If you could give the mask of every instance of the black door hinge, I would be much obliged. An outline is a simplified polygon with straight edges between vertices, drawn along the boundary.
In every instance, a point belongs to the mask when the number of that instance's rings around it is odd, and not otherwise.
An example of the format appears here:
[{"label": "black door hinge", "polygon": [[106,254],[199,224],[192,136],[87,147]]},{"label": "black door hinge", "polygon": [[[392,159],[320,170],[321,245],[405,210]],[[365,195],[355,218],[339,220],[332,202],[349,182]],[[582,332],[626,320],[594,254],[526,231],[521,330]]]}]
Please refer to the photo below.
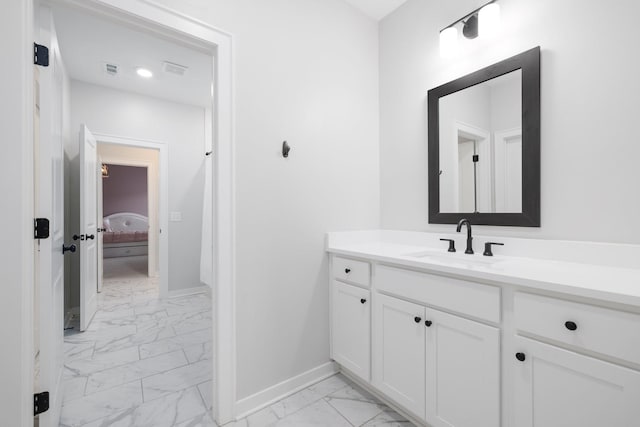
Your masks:
[{"label": "black door hinge", "polygon": [[34,416],[46,412],[49,408],[49,391],[34,394]]},{"label": "black door hinge", "polygon": [[34,239],[45,239],[49,238],[50,234],[50,223],[49,219],[45,218],[36,218],[34,221]]},{"label": "black door hinge", "polygon": [[49,67],[49,49],[45,46],[34,43],[34,64],[45,67]]}]

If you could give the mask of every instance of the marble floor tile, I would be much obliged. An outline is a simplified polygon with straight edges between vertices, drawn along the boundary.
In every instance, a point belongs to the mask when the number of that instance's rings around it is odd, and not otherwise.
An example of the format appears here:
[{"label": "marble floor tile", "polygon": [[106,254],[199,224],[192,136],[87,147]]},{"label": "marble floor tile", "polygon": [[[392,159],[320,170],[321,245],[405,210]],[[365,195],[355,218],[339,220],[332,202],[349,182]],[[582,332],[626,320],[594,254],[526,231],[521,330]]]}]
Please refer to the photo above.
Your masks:
[{"label": "marble floor tile", "polygon": [[176,424],[175,427],[218,427],[209,413],[204,413],[189,420]]},{"label": "marble floor tile", "polygon": [[332,427],[351,427],[353,426],[332,407],[325,401],[321,399],[315,403],[306,407],[291,415],[277,421],[273,426],[282,427],[297,427],[306,426],[311,427],[315,426]]},{"label": "marble floor tile", "polygon": [[131,347],[108,353],[96,354],[91,358],[69,360],[65,364],[65,368],[75,376],[87,376],[97,372],[134,362],[139,360],[139,352],[137,347]]},{"label": "marble floor tile", "polygon": [[63,404],[84,396],[87,380],[86,376],[82,377],[79,376],[75,377],[68,377],[63,380]]},{"label": "marble floor tile", "polygon": [[159,399],[143,403],[143,404],[95,421],[85,426],[86,427],[172,427],[179,423],[193,420],[196,417],[203,417],[207,412],[196,388],[192,388],[169,394]]},{"label": "marble floor tile", "polygon": [[76,359],[88,358],[92,357],[94,351],[95,343],[93,342],[80,343],[76,343],[64,342],[64,360],[68,361]]},{"label": "marble floor tile", "polygon": [[180,367],[189,364],[182,350],[177,351],[146,359],[137,361],[98,372],[90,375],[87,382],[85,394],[90,394],[136,380],[141,379]]},{"label": "marble floor tile", "polygon": [[212,403],[213,383],[211,380],[206,382],[198,385],[197,387],[199,391],[205,406],[209,412],[212,408]]},{"label": "marble floor tile", "polygon": [[201,344],[212,340],[213,334],[212,329],[205,329],[187,334],[179,335],[166,339],[156,341],[152,343],[140,345],[140,355],[142,359],[165,353],[196,344]]},{"label": "marble floor tile", "polygon": [[145,401],[159,398],[167,394],[197,385],[212,379],[212,363],[206,360],[185,366],[142,379],[143,390]]},{"label": "marble floor tile", "polygon": [[183,348],[184,351],[189,363],[195,363],[199,361],[206,360],[211,360],[213,356],[212,340],[204,343],[187,346]]},{"label": "marble floor tile", "polygon": [[61,424],[71,427],[82,426],[90,422],[125,410],[130,409],[142,404],[143,399],[140,381],[136,381],[106,391],[83,397],[73,400],[63,405],[61,415]]},{"label": "marble floor tile", "polygon": [[394,411],[390,409],[386,410],[367,422],[361,427],[412,427],[413,425],[410,421],[406,420],[403,416]]},{"label": "marble floor tile", "polygon": [[329,394],[348,386],[350,382],[343,376],[337,374],[326,379],[275,403],[271,407],[279,418],[283,418],[315,402]]},{"label": "marble floor tile", "polygon": [[352,386],[348,386],[340,390],[329,395],[325,400],[353,425],[359,426],[380,414],[387,406],[379,404],[375,398],[365,391],[356,389]]},{"label": "marble floor tile", "polygon": [[231,424],[231,427],[269,427],[273,425],[280,420],[270,407],[267,407],[236,422]]}]

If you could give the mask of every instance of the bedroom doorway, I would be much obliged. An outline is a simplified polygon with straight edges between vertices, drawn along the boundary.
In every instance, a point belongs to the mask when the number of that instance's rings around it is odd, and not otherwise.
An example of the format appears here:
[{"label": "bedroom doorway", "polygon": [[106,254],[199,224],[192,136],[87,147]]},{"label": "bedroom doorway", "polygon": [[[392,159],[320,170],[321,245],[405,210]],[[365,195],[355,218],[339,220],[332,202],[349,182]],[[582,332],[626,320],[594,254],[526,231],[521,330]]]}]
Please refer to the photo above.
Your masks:
[{"label": "bedroom doorway", "polygon": [[98,217],[103,219],[99,235],[98,278],[98,291],[102,291],[102,283],[104,279],[108,280],[137,275],[152,278],[158,278],[160,274],[159,267],[159,250],[158,246],[160,230],[159,223],[159,151],[147,148],[124,146],[98,142],[98,155],[101,172],[98,185],[99,190],[98,197]]}]

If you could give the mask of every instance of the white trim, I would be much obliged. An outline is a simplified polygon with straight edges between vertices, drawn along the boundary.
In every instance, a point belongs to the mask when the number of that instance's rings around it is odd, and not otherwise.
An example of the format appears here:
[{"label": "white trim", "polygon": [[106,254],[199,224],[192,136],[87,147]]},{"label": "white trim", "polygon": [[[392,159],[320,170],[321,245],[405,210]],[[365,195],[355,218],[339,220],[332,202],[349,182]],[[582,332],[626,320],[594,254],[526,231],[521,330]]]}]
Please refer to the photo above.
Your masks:
[{"label": "white trim", "polygon": [[[108,144],[158,150],[159,154],[158,176],[159,182],[158,188],[157,215],[158,226],[161,231],[158,238],[159,254],[158,265],[159,263],[160,279],[159,292],[160,298],[166,298],[169,293],[168,285],[169,269],[168,250],[169,240],[168,213],[168,148],[166,142],[143,140],[97,133],[93,133],[99,144]],[[117,157],[107,155],[102,160],[107,162],[111,160],[123,164],[134,166],[147,166],[148,188],[151,181],[149,178],[153,175],[153,163],[142,160],[123,160],[127,156]],[[152,200],[149,198],[149,205],[152,205]],[[149,263],[149,267],[157,267],[159,266],[153,266]],[[149,191],[150,196],[154,191]]]},{"label": "white trim", "polygon": [[[234,78],[233,37],[228,33],[150,0],[58,0],[68,4],[72,3],[118,20],[132,23],[141,28],[170,37],[204,49],[213,55],[214,83],[214,146],[214,237],[215,243],[213,264],[214,268],[213,305],[214,324],[213,333],[214,350],[213,365],[213,411],[215,420],[221,425],[234,419],[236,398],[235,278],[235,230],[234,109]],[[160,168],[167,168],[164,163]]]},{"label": "white trim", "polygon": [[522,137],[522,127],[516,127],[510,129],[502,130],[494,132],[494,152],[495,162],[494,169],[495,207],[495,212],[509,212],[506,206],[507,194],[507,187],[505,184],[507,181],[506,171],[507,157],[506,145],[509,140],[515,137]]},{"label": "white trim", "polygon": [[[477,142],[478,154],[482,160],[478,169],[477,196],[477,208],[478,212],[494,212],[494,201],[492,187],[492,170],[493,166],[491,144],[491,136],[490,132],[482,128],[459,121],[454,121],[454,140],[456,143],[456,153],[459,147],[458,139],[461,134]],[[458,164],[456,161],[455,185],[457,213],[461,211],[459,204],[459,172],[457,168]],[[459,159],[459,153],[456,158]]]},{"label": "white trim", "polygon": [[282,399],[336,374],[338,371],[338,365],[334,362],[328,362],[288,379],[245,398],[237,401],[236,408],[237,419],[241,419]]},{"label": "white trim", "polygon": [[206,293],[210,293],[210,288],[206,285],[201,284],[201,285],[196,286],[188,288],[169,291],[167,298],[174,298],[193,295],[201,294]]}]

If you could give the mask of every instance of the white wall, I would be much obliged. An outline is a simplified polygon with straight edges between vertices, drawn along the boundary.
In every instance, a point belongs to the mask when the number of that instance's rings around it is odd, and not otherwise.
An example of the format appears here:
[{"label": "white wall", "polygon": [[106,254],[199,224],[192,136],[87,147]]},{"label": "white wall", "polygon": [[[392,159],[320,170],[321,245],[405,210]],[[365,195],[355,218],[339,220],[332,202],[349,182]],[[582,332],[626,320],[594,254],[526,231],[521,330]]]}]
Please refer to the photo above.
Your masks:
[{"label": "white wall", "polygon": [[440,59],[438,42],[439,30],[482,4],[482,1],[430,2],[422,0],[410,0],[380,24],[381,179],[382,222],[383,228],[413,230],[453,230],[451,225],[428,225],[427,197],[427,121],[426,96],[429,89],[538,45],[542,48],[541,96],[542,100],[541,137],[542,168],[541,197],[541,228],[478,227],[488,234],[530,237],[640,243],[640,233],[637,218],[640,207],[640,193],[636,188],[640,178],[640,144],[636,143],[636,125],[640,112],[637,96],[640,91],[640,81],[637,77],[638,55],[634,55],[636,39],[635,20],[640,11],[640,3],[632,0],[622,0],[615,3],[541,0],[536,1],[512,0],[501,2],[503,26],[499,35],[491,41],[474,40],[464,54],[450,60]]},{"label": "white wall", "polygon": [[[204,108],[180,104],[72,80],[71,89],[71,127],[73,137],[77,136],[81,124],[86,124],[91,132],[167,143],[168,148],[169,168],[168,174],[169,192],[169,211],[182,212],[182,222],[169,222],[169,291],[195,287],[200,285],[200,232],[202,228],[202,213],[205,151],[204,136]],[[78,182],[74,178],[78,172],[78,145],[76,137],[66,148],[66,156],[70,159],[69,198],[73,207],[79,202],[71,196],[78,194]],[[71,208],[70,224],[78,224],[77,209]],[[69,225],[67,234],[77,233],[77,226]]]},{"label": "white wall", "polygon": [[[237,299],[237,398],[243,398],[329,361],[327,256],[324,251],[324,232],[379,227],[378,76],[377,25],[341,0],[160,0],[163,4],[234,34],[236,128],[236,155]],[[283,159],[280,152],[283,139],[293,147],[288,159]]]}]

